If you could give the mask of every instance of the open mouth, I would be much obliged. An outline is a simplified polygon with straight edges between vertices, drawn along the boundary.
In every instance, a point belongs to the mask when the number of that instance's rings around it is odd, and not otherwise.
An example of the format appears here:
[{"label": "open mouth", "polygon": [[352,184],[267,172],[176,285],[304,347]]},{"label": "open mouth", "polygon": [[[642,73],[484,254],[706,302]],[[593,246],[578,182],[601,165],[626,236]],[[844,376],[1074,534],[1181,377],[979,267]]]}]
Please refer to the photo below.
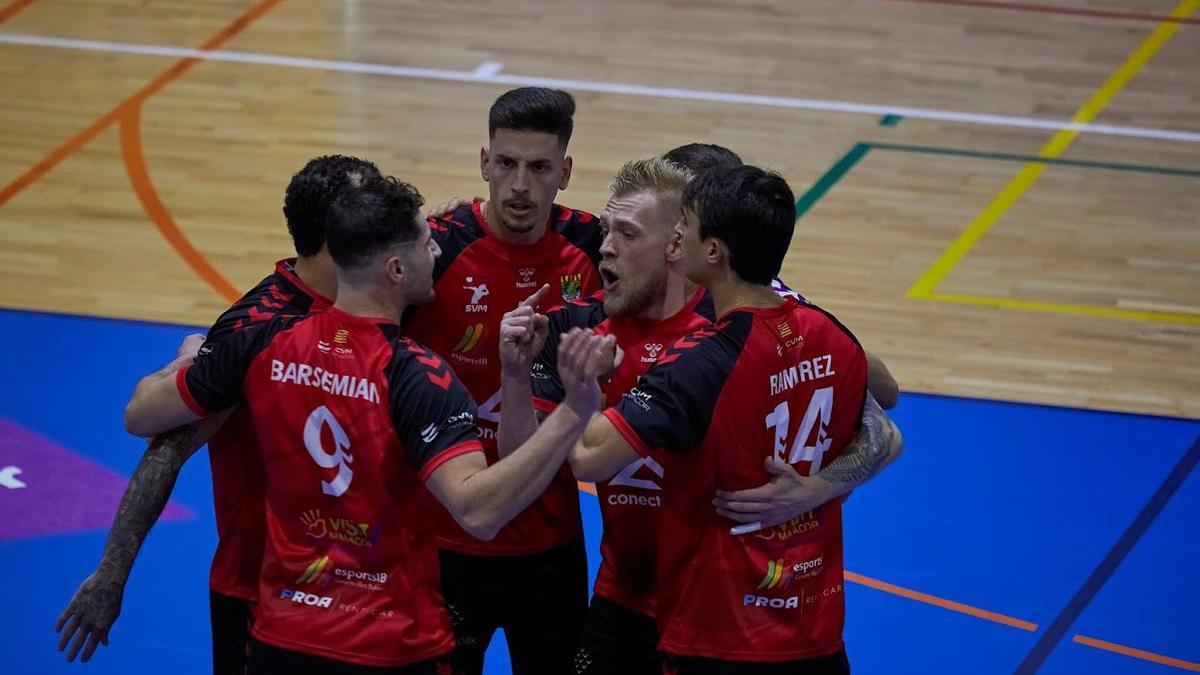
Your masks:
[{"label": "open mouth", "polygon": [[601,266],[599,270],[603,287],[606,292],[611,292],[618,286],[620,278],[612,269]]}]

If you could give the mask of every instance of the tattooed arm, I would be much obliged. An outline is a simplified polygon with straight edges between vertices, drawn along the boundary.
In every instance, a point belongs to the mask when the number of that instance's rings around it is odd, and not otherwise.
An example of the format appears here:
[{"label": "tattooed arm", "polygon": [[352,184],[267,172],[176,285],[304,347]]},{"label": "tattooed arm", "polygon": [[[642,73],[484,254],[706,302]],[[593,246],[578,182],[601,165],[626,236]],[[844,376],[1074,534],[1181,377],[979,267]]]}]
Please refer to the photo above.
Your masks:
[{"label": "tattooed arm", "polygon": [[158,435],[151,440],[136,469],[122,498],[101,559],[96,570],[83,581],[56,623],[56,631],[62,632],[58,647],[62,652],[75,636],[67,655],[67,661],[73,661],[82,648],[81,662],[87,662],[99,644],[108,645],[108,633],[119,614],[125,585],[140,547],[167,503],[183,464],[214,434],[229,414],[221,414],[199,423],[186,426]]},{"label": "tattooed arm", "polygon": [[856,440],[846,446],[838,457],[812,476],[801,476],[788,464],[769,456],[766,461],[766,469],[772,476],[768,483],[753,489],[737,491],[718,491],[714,502],[719,514],[744,525],[734,529],[736,533],[744,533],[781,523],[803,514],[833,499],[841,497],[870,480],[899,456],[902,446],[902,435],[869,393],[863,411],[862,427]]}]

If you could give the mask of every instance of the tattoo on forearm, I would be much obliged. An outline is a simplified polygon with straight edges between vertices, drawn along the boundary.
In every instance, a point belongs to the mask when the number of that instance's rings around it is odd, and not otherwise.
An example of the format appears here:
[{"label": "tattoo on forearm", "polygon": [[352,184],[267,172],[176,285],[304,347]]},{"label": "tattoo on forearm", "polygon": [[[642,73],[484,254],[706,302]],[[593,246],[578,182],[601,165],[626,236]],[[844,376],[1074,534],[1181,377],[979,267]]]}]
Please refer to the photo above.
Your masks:
[{"label": "tattoo on forearm", "polygon": [[856,485],[864,482],[879,472],[887,460],[891,438],[891,429],[887,416],[872,396],[868,395],[863,415],[862,428],[856,440],[844,448],[841,454],[816,474],[829,482],[840,485],[851,484]]},{"label": "tattoo on forearm", "polygon": [[200,446],[198,425],[190,425],[164,433],[152,439],[138,465],[122,498],[96,576],[122,584],[128,575],[143,541],[167,504],[182,465]]}]

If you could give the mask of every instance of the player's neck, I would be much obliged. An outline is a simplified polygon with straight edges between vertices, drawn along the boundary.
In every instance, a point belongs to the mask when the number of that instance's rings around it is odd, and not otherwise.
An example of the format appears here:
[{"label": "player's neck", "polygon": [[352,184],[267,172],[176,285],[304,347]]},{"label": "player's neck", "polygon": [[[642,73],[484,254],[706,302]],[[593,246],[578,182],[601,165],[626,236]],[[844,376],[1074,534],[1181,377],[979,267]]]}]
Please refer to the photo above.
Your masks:
[{"label": "player's neck", "polygon": [[387,319],[399,325],[404,304],[397,304],[395,296],[390,294],[386,289],[348,284],[344,282],[339,287],[339,291],[333,307],[353,316]]},{"label": "player's neck", "polygon": [[710,283],[708,287],[711,294],[716,315],[720,316],[735,308],[771,308],[779,306],[784,301],[768,286],[748,283],[730,273],[727,277]]},{"label": "player's neck", "polygon": [[326,254],[319,254],[311,256],[298,256],[293,268],[297,277],[315,291],[328,299],[334,299],[337,294],[337,281],[335,269],[331,258]]},{"label": "player's neck", "polygon": [[666,283],[662,295],[651,303],[647,308],[637,315],[641,318],[656,321],[661,321],[676,315],[686,306],[696,292],[698,285],[679,274],[670,271],[667,276]]},{"label": "player's neck", "polygon": [[495,236],[504,242],[520,246],[532,246],[541,240],[547,230],[549,218],[537,225],[527,232],[516,232],[509,229],[505,226],[497,209],[493,207],[493,200],[488,200],[483,203],[482,208],[488,227]]}]

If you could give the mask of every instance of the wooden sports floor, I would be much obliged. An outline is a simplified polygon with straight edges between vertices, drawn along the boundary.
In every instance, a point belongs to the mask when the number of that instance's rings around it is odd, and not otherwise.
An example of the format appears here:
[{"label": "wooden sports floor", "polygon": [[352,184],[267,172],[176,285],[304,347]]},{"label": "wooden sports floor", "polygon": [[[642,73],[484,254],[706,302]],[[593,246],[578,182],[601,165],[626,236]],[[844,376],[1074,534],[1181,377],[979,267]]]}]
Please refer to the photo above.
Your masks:
[{"label": "wooden sports floor", "polygon": [[[1003,610],[1011,569],[997,564],[994,576],[940,587],[916,557],[905,565],[883,562],[855,582],[923,608],[989,621],[1023,639],[996,650],[969,636],[953,653],[980,652],[970,669],[995,673],[1056,664],[1051,634],[1085,654],[1056,672],[1200,672],[1200,626],[1191,603],[1098,636],[1068,629],[1097,593],[1076,604],[1138,523],[1128,553],[1162,512],[1173,528],[1137,578],[1153,579],[1153,598],[1200,598],[1195,572],[1200,486],[1187,476],[1200,455],[1200,102],[1200,0],[537,0],[440,2],[411,0],[0,0],[0,309],[2,370],[25,383],[0,397],[0,415],[21,427],[4,438],[35,432],[128,476],[139,451],[119,433],[119,400],[97,434],[123,444],[121,452],[87,449],[89,434],[36,407],[66,405],[25,369],[49,362],[82,394],[73,404],[126,395],[135,375],[161,364],[179,330],[149,325],[127,335],[98,319],[204,326],[290,250],[280,208],[286,181],[311,156],[336,152],[358,155],[417,185],[431,202],[486,193],[477,168],[490,102],[509,87],[561,86],[576,95],[575,174],[559,202],[598,212],[609,180],[621,163],[693,141],[719,143],[784,174],[797,194],[798,224],[782,277],[835,315],[889,365],[907,396],[896,416],[906,427],[909,455],[848,511],[898,510],[863,518],[886,530],[901,518],[922,536],[978,541],[958,567],[982,566],[998,552],[1033,568],[1074,540],[1062,530],[1115,502],[1121,505],[1047,604]],[[962,672],[918,648],[869,648],[872,632],[850,616],[865,672]],[[103,543],[102,530],[48,553],[0,538],[0,552],[76,557],[46,604],[62,603]],[[111,393],[81,359],[113,360],[126,353]],[[973,522],[939,528],[957,500],[981,500]],[[1018,527],[1042,532],[1019,551],[985,533]],[[901,605],[888,605],[890,625],[911,631],[914,619]],[[895,536],[888,549],[912,552],[912,539]],[[183,504],[203,513],[202,475],[193,501]],[[976,469],[988,487],[961,482]],[[1165,585],[1161,563],[1181,574]],[[994,581],[993,598],[970,595]],[[201,578],[208,548],[194,554]],[[887,500],[904,493],[902,511]]]}]

